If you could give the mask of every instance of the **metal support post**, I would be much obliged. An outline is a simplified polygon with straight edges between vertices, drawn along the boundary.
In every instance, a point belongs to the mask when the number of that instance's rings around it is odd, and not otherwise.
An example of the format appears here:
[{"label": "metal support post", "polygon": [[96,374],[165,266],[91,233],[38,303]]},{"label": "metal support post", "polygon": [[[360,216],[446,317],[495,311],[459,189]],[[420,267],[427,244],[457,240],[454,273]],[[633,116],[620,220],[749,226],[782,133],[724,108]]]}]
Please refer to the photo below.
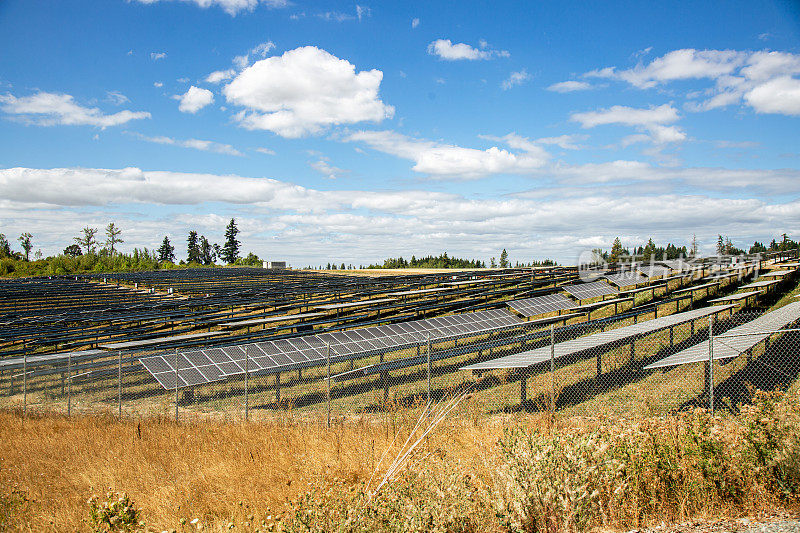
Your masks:
[{"label": "metal support post", "polygon": [[177,346],[175,349],[175,391],[174,389],[175,397],[174,399],[175,403],[175,421],[177,422],[179,418],[179,354]]},{"label": "metal support post", "polygon": [[246,345],[244,350],[245,354],[245,413],[245,421],[249,421],[249,353],[250,345]]},{"label": "metal support post", "polygon": [[280,389],[281,385],[280,378],[280,372],[278,372],[275,376],[275,386],[276,402],[276,406],[279,407],[280,405]]},{"label": "metal support post", "polygon": [[121,349],[118,353],[118,417],[121,421],[122,415],[122,354]]},{"label": "metal support post", "polygon": [[555,348],[554,326],[555,325],[551,324],[550,329],[550,363],[551,385],[551,409],[555,412],[555,362],[554,364]]},{"label": "metal support post", "polygon": [[427,365],[427,401],[430,405],[431,397],[431,349],[430,334],[427,334],[427,340],[426,344],[427,348],[426,353]]},{"label": "metal support post", "polygon": [[527,372],[523,369],[521,378],[520,383],[520,401],[523,408],[527,402]]},{"label": "metal support post", "polygon": [[709,317],[709,349],[708,372],[708,383],[709,405],[709,409],[713,414],[714,408],[714,385],[713,364],[714,360],[713,355],[713,328],[714,318],[713,315]]},{"label": "metal support post", "polygon": [[330,382],[330,346],[329,342],[326,346],[326,412],[327,419],[326,424],[329,429],[330,428],[331,412],[330,399],[331,401]]}]

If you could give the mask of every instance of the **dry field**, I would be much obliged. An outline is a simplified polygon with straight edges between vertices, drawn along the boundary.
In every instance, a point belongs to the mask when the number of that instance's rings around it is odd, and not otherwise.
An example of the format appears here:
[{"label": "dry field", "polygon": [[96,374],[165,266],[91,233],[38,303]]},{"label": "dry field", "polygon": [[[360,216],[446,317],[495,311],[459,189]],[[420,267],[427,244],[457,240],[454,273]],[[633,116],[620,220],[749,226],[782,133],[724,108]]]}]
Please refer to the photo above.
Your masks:
[{"label": "dry field", "polygon": [[[81,531],[106,530],[91,521],[89,498],[97,494],[97,505],[126,493],[140,514],[129,520],[132,530],[286,531],[570,531],[626,529],[692,517],[755,516],[782,508],[795,515],[800,487],[800,401],[794,390],[782,398],[763,394],[757,407],[744,409],[740,415],[712,417],[701,411],[665,417],[629,419],[552,416],[548,414],[470,418],[470,397],[423,439],[380,492],[369,498],[420,418],[420,410],[402,409],[384,414],[341,421],[329,429],[317,421],[286,418],[247,424],[200,421],[177,424],[163,420],[124,420],[87,416],[70,420],[54,415],[22,419],[19,412],[0,413],[0,531]],[[435,420],[422,417],[422,428]]]}]

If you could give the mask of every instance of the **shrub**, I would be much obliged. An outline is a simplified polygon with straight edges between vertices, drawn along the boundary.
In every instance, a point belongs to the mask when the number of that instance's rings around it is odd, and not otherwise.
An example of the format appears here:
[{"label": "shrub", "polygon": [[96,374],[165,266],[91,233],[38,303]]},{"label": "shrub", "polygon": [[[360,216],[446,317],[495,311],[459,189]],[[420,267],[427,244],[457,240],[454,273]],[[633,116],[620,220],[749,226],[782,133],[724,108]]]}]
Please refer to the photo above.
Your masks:
[{"label": "shrub", "polygon": [[95,494],[87,501],[89,518],[89,522],[93,530],[97,532],[130,532],[143,530],[145,525],[140,519],[140,512],[126,493],[120,493],[109,491],[106,495],[106,500],[101,500]]}]

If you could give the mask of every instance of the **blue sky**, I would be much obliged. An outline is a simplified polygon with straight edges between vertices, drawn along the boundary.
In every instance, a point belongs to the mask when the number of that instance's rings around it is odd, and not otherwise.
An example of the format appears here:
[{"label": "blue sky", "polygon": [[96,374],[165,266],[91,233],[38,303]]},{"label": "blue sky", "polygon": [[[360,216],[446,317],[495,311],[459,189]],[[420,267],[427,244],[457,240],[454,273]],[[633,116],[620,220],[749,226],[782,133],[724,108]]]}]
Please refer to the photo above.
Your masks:
[{"label": "blue sky", "polygon": [[244,250],[299,266],[335,261],[362,264],[393,256],[444,252],[487,260],[506,247],[513,262],[550,257],[569,264],[585,249],[608,246],[616,235],[629,247],[653,239],[687,245],[695,233],[705,253],[711,253],[718,233],[729,235],[739,247],[800,230],[800,9],[796,2],[695,2],[653,3],[519,2],[361,3],[267,0],[133,0],[77,1],[3,0],[0,11],[0,231],[13,239],[26,230],[46,255],[60,252],[84,226],[103,227],[112,220],[123,229],[124,249],[155,246],[168,234],[182,257],[190,228],[219,242],[227,219],[238,219]]}]

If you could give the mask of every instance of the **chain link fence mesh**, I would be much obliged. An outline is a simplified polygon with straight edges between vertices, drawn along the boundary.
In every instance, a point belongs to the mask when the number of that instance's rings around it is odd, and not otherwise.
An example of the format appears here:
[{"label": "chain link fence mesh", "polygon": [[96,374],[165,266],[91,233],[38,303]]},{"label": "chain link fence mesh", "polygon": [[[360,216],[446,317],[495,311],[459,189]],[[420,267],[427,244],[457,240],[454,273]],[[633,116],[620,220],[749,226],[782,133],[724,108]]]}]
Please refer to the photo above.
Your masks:
[{"label": "chain link fence mesh", "polygon": [[[459,412],[474,417],[513,412],[553,412],[561,416],[606,414],[624,416],[651,415],[700,406],[708,408],[712,393],[716,409],[733,409],[752,400],[753,391],[783,389],[796,385],[800,371],[800,333],[791,325],[770,334],[738,357],[712,362],[700,362],[646,371],[643,367],[708,339],[710,320],[706,317],[648,334],[627,338],[611,346],[593,347],[591,335],[653,318],[655,314],[598,318],[588,322],[547,325],[528,323],[521,327],[444,341],[422,342],[413,347],[344,361],[331,352],[331,363],[275,373],[249,372],[216,382],[166,391],[139,363],[139,358],[164,351],[136,351],[108,352],[99,357],[80,357],[47,365],[26,365],[4,369],[0,377],[0,405],[31,413],[94,414],[128,417],[159,417],[189,420],[209,418],[226,421],[256,420],[276,417],[314,419],[324,423],[355,416],[390,412],[437,402],[463,391],[472,393]],[[526,368],[491,370],[478,375],[460,369],[471,364],[575,339],[585,341],[585,350]],[[759,316],[759,311],[722,312],[713,323],[714,346],[727,341],[724,333]],[[675,310],[683,310],[679,301]]]}]

